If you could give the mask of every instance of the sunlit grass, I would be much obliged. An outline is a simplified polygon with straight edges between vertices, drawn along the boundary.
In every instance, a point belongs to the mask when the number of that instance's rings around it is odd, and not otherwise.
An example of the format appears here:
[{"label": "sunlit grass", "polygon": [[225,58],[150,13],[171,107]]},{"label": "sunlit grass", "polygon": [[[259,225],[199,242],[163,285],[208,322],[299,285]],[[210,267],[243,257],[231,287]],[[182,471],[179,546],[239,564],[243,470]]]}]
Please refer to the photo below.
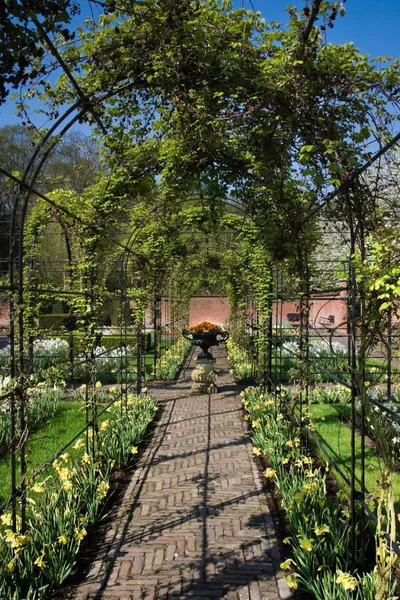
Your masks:
[{"label": "sunlit grass", "polygon": [[[308,406],[315,430],[315,435],[343,472],[350,478],[351,474],[351,429],[340,417],[345,407],[337,405],[329,405],[320,404]],[[365,449],[365,486],[368,493],[375,494],[382,464],[382,460],[374,450],[366,444]],[[361,486],[361,437],[356,433],[355,442],[356,468],[356,485],[359,490]],[[400,472],[394,472],[392,482],[395,497],[397,501],[395,505],[399,506],[400,492]],[[336,470],[332,467],[332,473],[343,488],[348,492],[348,487]],[[327,457],[318,449],[321,458],[325,461]]]},{"label": "sunlit grass", "polygon": [[[46,425],[39,430],[33,433],[29,438],[26,445],[26,453],[28,477],[37,469],[48,461],[61,448],[68,442],[84,427],[86,419],[85,414],[85,407],[83,403],[62,401],[56,414]],[[11,455],[6,455],[0,461],[0,504],[4,502],[9,496],[11,492]],[[20,476],[19,460],[18,459],[17,478],[18,483]]]}]

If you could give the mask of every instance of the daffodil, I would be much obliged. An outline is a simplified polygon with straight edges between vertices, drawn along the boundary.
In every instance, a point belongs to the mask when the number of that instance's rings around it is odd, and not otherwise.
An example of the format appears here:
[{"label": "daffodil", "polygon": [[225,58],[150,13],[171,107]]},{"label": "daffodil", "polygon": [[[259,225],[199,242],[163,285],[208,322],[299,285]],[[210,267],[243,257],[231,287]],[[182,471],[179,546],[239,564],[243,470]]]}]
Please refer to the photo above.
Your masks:
[{"label": "daffodil", "polygon": [[262,455],[262,452],[260,448],[254,447],[253,448],[253,454],[257,455],[258,456]]},{"label": "daffodil", "polygon": [[329,533],[330,531],[329,527],[326,525],[322,525],[320,526],[316,526],[314,529],[315,532],[317,536],[320,536],[326,533]]},{"label": "daffodil", "polygon": [[287,584],[288,582],[289,587],[295,590],[298,589],[298,583],[294,575],[288,575],[286,578]]},{"label": "daffodil", "polygon": [[44,560],[44,555],[42,554],[41,556],[37,558],[34,562],[34,564],[40,568],[44,568],[46,566],[46,562]]},{"label": "daffodil", "polygon": [[345,590],[353,590],[356,588],[357,584],[357,580],[352,576],[348,573],[345,573],[338,569],[337,573],[338,575],[336,579],[336,583],[341,585],[343,586]]},{"label": "daffodil", "polygon": [[109,488],[109,484],[107,482],[103,481],[98,485],[97,489],[98,495],[100,499],[103,499],[107,494]]},{"label": "daffodil", "polygon": [[273,478],[275,476],[276,472],[275,470],[271,468],[267,468],[264,472],[264,476],[267,478]]},{"label": "daffodil", "polygon": [[91,458],[89,454],[85,453],[84,453],[82,457],[81,462],[82,465],[89,464],[91,463]]},{"label": "daffodil", "polygon": [[65,545],[68,543],[69,539],[66,535],[62,534],[64,535],[60,535],[58,538],[59,543]]},{"label": "daffodil", "polygon": [[81,528],[83,529],[75,529],[75,539],[79,541],[84,539],[84,538],[87,534],[87,532],[85,528]]},{"label": "daffodil", "polygon": [[69,491],[73,489],[73,485],[70,479],[64,481],[62,487],[65,491]]},{"label": "daffodil", "polygon": [[289,570],[291,564],[295,564],[293,560],[289,558],[290,559],[288,559],[280,564],[280,568],[284,570]]},{"label": "daffodil", "polygon": [[102,383],[99,381],[97,381],[95,385],[95,389],[96,387],[97,389],[102,387]]},{"label": "daffodil", "polygon": [[44,491],[44,487],[43,483],[37,483],[32,486],[32,491],[34,491],[36,493],[43,493]]},{"label": "daffodil", "polygon": [[300,547],[309,552],[311,552],[313,547],[313,541],[312,539],[300,538],[299,543]]},{"label": "daffodil", "polygon": [[133,446],[131,450],[131,454],[137,454],[138,452],[138,448],[137,446]]},{"label": "daffodil", "polygon": [[14,560],[11,560],[7,565],[8,570],[12,573],[14,572],[15,568],[15,564]]},{"label": "daffodil", "polygon": [[84,446],[84,442],[82,438],[80,438],[75,444],[73,447],[75,450],[79,450]]},{"label": "daffodil", "polygon": [[12,514],[10,513],[5,513],[0,516],[0,519],[3,525],[7,526],[11,526],[12,524]]}]

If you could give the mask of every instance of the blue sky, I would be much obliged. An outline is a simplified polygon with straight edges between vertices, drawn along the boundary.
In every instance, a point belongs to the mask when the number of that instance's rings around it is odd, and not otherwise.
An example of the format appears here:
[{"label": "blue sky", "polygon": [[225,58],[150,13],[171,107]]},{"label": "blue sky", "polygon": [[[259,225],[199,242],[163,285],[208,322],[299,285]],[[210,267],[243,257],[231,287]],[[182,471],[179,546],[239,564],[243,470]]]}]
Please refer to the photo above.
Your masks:
[{"label": "blue sky", "polygon": [[[390,55],[395,57],[400,55],[400,0],[348,0],[343,5],[346,10],[346,15],[342,19],[339,15],[336,19],[334,29],[327,29],[327,41],[334,43],[343,43],[351,41],[364,53],[368,54],[372,57]],[[290,3],[301,9],[304,5],[303,1],[295,0],[291,2],[287,0],[252,0],[255,9],[261,12],[267,21],[276,20],[286,23],[288,19],[284,8]],[[246,9],[251,7],[249,0],[245,0]],[[235,0],[235,4],[241,4],[240,0]]]},{"label": "blue sky", "polygon": [[[334,29],[327,29],[327,41],[334,43],[343,43],[351,41],[360,49],[362,53],[368,54],[372,57],[389,55],[393,57],[400,56],[400,0],[347,0],[344,5],[346,9],[346,16],[342,18],[338,16],[336,20]],[[304,5],[304,0],[252,0],[253,8],[261,12],[266,21],[276,20],[286,24],[288,18],[285,8],[289,4],[295,4],[300,10]],[[19,122],[18,118],[13,114],[13,105],[9,103],[0,107],[0,125]],[[234,6],[242,6],[242,0],[234,0]],[[251,8],[250,0],[244,0],[245,8]]]}]

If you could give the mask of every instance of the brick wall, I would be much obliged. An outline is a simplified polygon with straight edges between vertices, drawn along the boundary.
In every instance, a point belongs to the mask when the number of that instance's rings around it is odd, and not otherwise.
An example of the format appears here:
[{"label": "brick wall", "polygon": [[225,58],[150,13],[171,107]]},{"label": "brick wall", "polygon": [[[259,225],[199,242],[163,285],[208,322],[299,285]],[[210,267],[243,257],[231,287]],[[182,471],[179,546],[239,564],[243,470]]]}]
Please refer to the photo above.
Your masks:
[{"label": "brick wall", "polygon": [[189,326],[205,321],[221,325],[228,322],[230,315],[230,309],[228,299],[216,296],[193,296],[190,302],[189,313]]}]

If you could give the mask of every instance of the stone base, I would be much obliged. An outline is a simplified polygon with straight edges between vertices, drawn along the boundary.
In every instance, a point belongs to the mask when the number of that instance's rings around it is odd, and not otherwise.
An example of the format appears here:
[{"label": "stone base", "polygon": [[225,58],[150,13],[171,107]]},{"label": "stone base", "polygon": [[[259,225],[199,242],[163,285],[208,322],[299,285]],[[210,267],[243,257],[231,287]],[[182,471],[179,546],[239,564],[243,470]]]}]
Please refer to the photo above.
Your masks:
[{"label": "stone base", "polygon": [[215,384],[216,376],[214,369],[215,358],[211,358],[199,356],[196,361],[196,367],[191,376],[194,382],[190,393],[195,394],[205,393],[210,394],[214,394],[218,391]]},{"label": "stone base", "polygon": [[193,383],[193,384],[190,391],[191,394],[202,394],[200,393],[214,394],[218,393],[218,389],[216,385],[212,384]]}]

